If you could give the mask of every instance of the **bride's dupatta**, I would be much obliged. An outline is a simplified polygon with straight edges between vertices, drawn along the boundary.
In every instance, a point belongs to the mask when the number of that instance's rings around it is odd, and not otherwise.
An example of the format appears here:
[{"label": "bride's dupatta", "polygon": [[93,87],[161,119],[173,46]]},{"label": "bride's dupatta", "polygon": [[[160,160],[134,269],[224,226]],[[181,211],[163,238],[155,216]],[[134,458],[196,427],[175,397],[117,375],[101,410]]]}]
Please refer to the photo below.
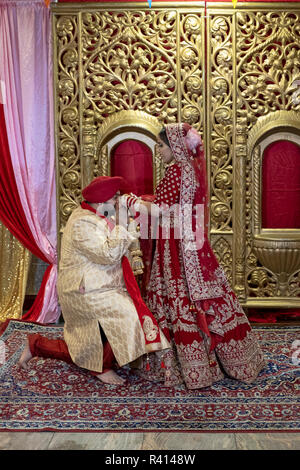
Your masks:
[{"label": "bride's dupatta", "polygon": [[[192,307],[198,311],[198,323],[203,332],[210,336],[207,319],[205,313],[210,313],[210,304],[208,300],[223,296],[224,291],[220,282],[221,271],[216,259],[212,254],[208,241],[209,204],[205,154],[201,138],[197,131],[188,124],[183,123],[165,125],[167,136],[176,162],[181,165],[180,214],[181,244],[185,273]],[[208,321],[211,323],[212,318]]]}]

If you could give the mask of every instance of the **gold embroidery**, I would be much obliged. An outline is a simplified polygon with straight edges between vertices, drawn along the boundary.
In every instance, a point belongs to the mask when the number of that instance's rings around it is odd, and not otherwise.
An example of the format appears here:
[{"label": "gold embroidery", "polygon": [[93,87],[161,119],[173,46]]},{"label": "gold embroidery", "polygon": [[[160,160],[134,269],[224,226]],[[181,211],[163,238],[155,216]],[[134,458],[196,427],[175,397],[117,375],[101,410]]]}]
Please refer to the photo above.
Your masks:
[{"label": "gold embroidery", "polygon": [[153,341],[156,339],[158,331],[158,329],[150,317],[144,317],[143,326],[143,330],[145,334],[147,341]]}]

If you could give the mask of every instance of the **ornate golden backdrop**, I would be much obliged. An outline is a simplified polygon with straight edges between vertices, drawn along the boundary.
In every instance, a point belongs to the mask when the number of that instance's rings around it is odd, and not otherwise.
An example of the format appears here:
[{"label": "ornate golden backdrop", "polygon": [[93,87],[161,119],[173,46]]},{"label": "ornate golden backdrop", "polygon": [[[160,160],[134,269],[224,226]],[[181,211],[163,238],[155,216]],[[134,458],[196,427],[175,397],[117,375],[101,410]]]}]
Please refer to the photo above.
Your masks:
[{"label": "ornate golden backdrop", "polygon": [[[127,126],[140,124],[139,113],[144,112],[146,116],[144,130],[151,133],[147,121],[155,120],[160,124],[180,120],[188,121],[199,129],[203,129],[202,121],[204,96],[202,76],[203,52],[203,8],[197,8],[192,11],[184,9],[167,9],[155,5],[155,9],[134,4],[119,4],[108,4],[57,5],[52,7],[54,18],[54,38],[57,114],[58,191],[60,227],[64,225],[70,213],[79,201],[81,189],[99,170],[99,141],[102,137],[101,127],[108,127],[106,120],[118,122],[117,113],[128,112]],[[156,125],[156,133],[160,125]]]},{"label": "ornate golden backdrop", "polygon": [[[298,230],[263,232],[260,221],[261,175],[261,146],[265,136],[273,132],[283,132],[288,128],[291,133],[297,135],[300,109],[292,102],[293,84],[300,76],[300,5],[296,3],[278,3],[239,3],[234,9],[231,3],[207,3],[206,16],[203,2],[165,4],[154,2],[150,10],[147,2],[135,4],[52,4],[54,41],[58,200],[58,227],[60,232],[72,211],[81,199],[81,188],[96,175],[109,173],[111,143],[120,133],[120,140],[131,130],[151,140],[163,122],[188,121],[201,132],[205,141],[210,183],[211,212],[210,235],[213,248],[240,300],[244,306],[300,306],[300,261],[298,257],[300,234]],[[154,181],[156,185],[161,176],[161,167],[153,151]],[[294,263],[282,263],[288,254]]]},{"label": "ornate golden backdrop", "polygon": [[[261,200],[261,158],[255,159],[264,136],[273,131],[275,135],[281,129],[291,128],[296,135],[299,128],[295,114],[299,117],[299,105],[295,107],[292,102],[293,84],[300,76],[300,8],[298,4],[285,4],[282,12],[282,4],[238,4],[236,10],[210,4],[208,10],[208,34],[207,38],[208,64],[207,122],[209,139],[207,148],[211,177],[211,237],[215,251],[222,254],[221,261],[229,274],[232,267],[232,284],[242,303],[248,306],[291,306],[300,304],[298,274],[300,263],[282,265],[287,256],[297,258],[300,246],[300,231],[269,231],[262,240],[260,231],[255,231],[255,221],[262,219],[256,202]],[[284,118],[278,121],[278,112],[286,111]],[[265,125],[262,133],[264,119],[268,119],[269,127]]]}]

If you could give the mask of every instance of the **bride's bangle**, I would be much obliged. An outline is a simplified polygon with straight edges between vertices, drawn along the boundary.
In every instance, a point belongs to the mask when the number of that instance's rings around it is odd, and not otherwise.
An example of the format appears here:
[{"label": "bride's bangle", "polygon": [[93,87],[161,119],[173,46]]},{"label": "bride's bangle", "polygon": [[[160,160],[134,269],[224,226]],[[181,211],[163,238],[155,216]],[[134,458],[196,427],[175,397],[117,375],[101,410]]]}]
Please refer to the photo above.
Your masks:
[{"label": "bride's bangle", "polygon": [[124,194],[122,197],[121,195],[121,203],[125,203],[123,204],[126,205],[127,209],[130,210],[138,211],[141,199],[132,193],[128,194]]}]

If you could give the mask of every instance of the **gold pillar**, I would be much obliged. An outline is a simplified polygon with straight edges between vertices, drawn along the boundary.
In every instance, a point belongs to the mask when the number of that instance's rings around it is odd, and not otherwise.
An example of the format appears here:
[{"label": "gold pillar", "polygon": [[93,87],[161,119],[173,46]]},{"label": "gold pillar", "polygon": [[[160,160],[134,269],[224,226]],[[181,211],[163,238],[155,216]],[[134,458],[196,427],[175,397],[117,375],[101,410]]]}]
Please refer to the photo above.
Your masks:
[{"label": "gold pillar", "polygon": [[21,319],[26,287],[30,258],[30,254],[28,250],[22,246],[20,242],[14,237],[4,225],[0,223],[0,254],[1,264],[0,287],[0,323],[9,318]]}]

